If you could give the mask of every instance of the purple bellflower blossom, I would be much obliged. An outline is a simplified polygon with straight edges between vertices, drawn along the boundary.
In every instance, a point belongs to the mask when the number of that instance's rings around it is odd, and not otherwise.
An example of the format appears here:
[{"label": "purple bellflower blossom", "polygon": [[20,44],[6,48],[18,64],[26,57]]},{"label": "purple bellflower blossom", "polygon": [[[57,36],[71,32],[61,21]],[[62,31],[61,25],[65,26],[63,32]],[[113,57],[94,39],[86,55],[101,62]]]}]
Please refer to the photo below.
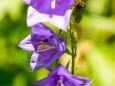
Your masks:
[{"label": "purple bellflower blossom", "polygon": [[48,14],[44,14],[39,12],[32,7],[30,5],[28,10],[27,17],[27,26],[30,27],[38,23],[44,22],[48,22],[53,25],[65,31],[67,31],[68,24],[69,24],[70,17],[72,10],[67,10],[65,14],[64,15],[64,16],[53,15],[51,18]]},{"label": "purple bellflower blossom", "polygon": [[47,75],[49,76],[39,81],[32,84],[30,85],[33,86],[90,86],[90,84],[92,81],[90,79],[76,76],[73,76],[66,68],[59,64],[58,64],[55,69],[51,72],[49,73],[51,74]]},{"label": "purple bellflower blossom", "polygon": [[46,26],[40,23],[38,24],[33,26],[32,29],[32,34],[31,34],[24,39],[24,40],[20,42],[19,46],[25,50],[30,51],[28,52],[33,52],[33,54],[30,61],[30,66],[32,71],[34,71],[40,69],[42,67],[44,67],[49,70],[50,68],[51,63],[55,60],[59,58],[65,51],[66,50],[66,46],[64,40],[57,35]]},{"label": "purple bellflower blossom", "polygon": [[73,4],[74,4],[74,0],[22,0],[22,1],[31,6],[41,13],[48,14],[52,16],[53,15],[58,15],[63,16],[68,9],[71,9]]},{"label": "purple bellflower blossom", "polygon": [[29,7],[27,15],[27,26],[29,26],[29,27],[41,22],[48,22],[53,25],[61,29],[66,31],[69,23],[70,17],[72,10],[72,5],[74,4],[74,0],[24,0],[22,1],[29,5]]}]

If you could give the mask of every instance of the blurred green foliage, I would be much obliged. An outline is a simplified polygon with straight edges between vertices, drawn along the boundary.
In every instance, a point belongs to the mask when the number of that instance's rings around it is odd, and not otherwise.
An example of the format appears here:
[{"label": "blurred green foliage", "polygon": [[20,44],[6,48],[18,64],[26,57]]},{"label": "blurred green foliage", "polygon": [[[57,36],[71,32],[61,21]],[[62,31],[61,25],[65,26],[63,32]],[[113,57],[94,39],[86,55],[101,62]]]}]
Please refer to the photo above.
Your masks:
[{"label": "blurred green foliage", "polygon": [[[76,75],[87,77],[91,78],[93,81],[91,85],[92,86],[115,86],[115,9],[114,11],[115,5],[115,0],[86,0],[86,6],[83,11],[83,16],[82,20],[80,24],[76,24],[76,26],[78,37],[79,42],[78,45],[78,52],[80,52],[79,57],[79,66],[77,70],[76,71]],[[31,53],[29,53],[21,49],[17,46],[20,41],[24,38],[31,32],[29,28],[27,28],[26,24],[26,20],[27,6],[22,3],[21,0],[0,0],[0,86],[29,86],[30,84],[31,83],[36,81],[46,76],[47,76],[48,72],[44,69],[34,72],[34,73],[30,71],[29,65],[29,61],[31,56]],[[67,55],[64,55],[60,62],[64,62]]]}]

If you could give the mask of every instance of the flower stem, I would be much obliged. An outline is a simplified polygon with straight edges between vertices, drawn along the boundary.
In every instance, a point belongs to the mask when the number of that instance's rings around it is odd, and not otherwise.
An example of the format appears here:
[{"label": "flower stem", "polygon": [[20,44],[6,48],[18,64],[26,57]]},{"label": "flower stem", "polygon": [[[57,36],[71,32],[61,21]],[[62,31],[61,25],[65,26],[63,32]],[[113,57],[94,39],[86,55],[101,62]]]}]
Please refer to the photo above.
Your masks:
[{"label": "flower stem", "polygon": [[70,35],[71,43],[71,47],[72,59],[72,64],[71,73],[74,75],[75,62],[76,52],[76,48],[74,48],[74,33],[72,27],[72,22],[70,22]]}]

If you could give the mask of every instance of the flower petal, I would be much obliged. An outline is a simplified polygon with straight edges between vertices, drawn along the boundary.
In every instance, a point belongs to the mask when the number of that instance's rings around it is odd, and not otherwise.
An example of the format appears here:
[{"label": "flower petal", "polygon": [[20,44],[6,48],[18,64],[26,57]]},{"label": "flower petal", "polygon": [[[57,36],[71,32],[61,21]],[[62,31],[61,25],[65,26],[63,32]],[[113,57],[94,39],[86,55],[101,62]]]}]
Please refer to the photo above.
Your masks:
[{"label": "flower petal", "polygon": [[44,58],[41,54],[35,53],[34,53],[31,58],[30,63],[30,67],[32,71],[35,71],[43,67],[45,67],[49,65],[47,59]]},{"label": "flower petal", "polygon": [[52,16],[52,17],[49,21],[49,23],[65,31],[67,31],[68,26],[70,19],[70,17],[72,10],[67,10],[63,16],[53,15]]},{"label": "flower petal", "polygon": [[32,33],[34,34],[38,34],[39,36],[42,35],[47,36],[47,38],[51,36],[51,34],[52,36],[54,32],[49,29],[50,28],[46,26],[41,23],[40,23],[38,24],[37,24],[33,26],[32,26],[31,30],[32,28]]},{"label": "flower petal", "polygon": [[21,0],[28,5],[30,5],[31,1],[32,0]]},{"label": "flower petal", "polygon": [[34,84],[30,86],[90,86],[91,80],[87,78],[80,77],[74,76],[65,68],[61,65],[59,63],[56,67],[56,68],[53,69],[48,76],[48,77],[45,78],[37,82],[33,83]]},{"label": "flower petal", "polygon": [[67,77],[71,77],[71,73],[64,67],[60,64],[58,64],[55,68],[54,70],[53,68],[53,72],[52,70],[48,76],[49,77],[55,74],[64,75],[69,76]]},{"label": "flower petal", "polygon": [[63,55],[66,49],[66,45],[64,40],[61,38],[59,37],[55,40],[59,40],[57,42],[57,49],[58,47],[57,53],[55,53],[50,62],[51,64],[54,60],[58,59],[61,55]]},{"label": "flower petal", "polygon": [[[31,0],[30,6],[31,6],[41,13],[52,15],[56,15],[63,16],[68,9],[72,9],[72,5],[74,4],[75,0],[46,0],[48,1],[44,0]],[[27,0],[24,1],[27,3]]]},{"label": "flower petal", "polygon": [[49,70],[50,70],[50,64],[51,66],[50,59],[50,55],[46,55],[35,53],[34,53],[31,58],[30,63],[30,67],[32,71],[34,71],[38,70],[43,67],[44,67]]},{"label": "flower petal", "polygon": [[48,22],[53,25],[65,31],[67,31],[67,28],[69,23],[70,17],[72,10],[71,9],[67,10],[63,16],[56,15],[52,15],[52,17],[49,16],[51,15],[41,13],[33,8],[34,7],[29,6],[27,16],[27,26],[30,27],[42,22]]},{"label": "flower petal", "polygon": [[49,86],[51,85],[47,85],[48,80],[46,79],[48,78],[45,78],[43,79],[38,82],[36,82],[30,85],[31,86]]},{"label": "flower petal", "polygon": [[92,81],[91,79],[82,77],[77,76],[72,76],[72,78],[75,79],[73,80],[77,82],[75,83],[79,83],[81,85],[86,86],[90,86],[90,85]]},{"label": "flower petal", "polygon": [[31,35],[28,35],[25,39],[20,42],[18,46],[27,51],[32,52],[34,51],[34,48],[32,44],[31,43]]},{"label": "flower petal", "polygon": [[90,79],[76,76],[72,76],[71,78],[69,77],[65,77],[64,81],[65,80],[64,82],[65,86],[90,86],[90,84],[92,81]]},{"label": "flower petal", "polygon": [[35,9],[33,7],[29,6],[27,16],[27,26],[30,27],[37,24],[38,23],[43,22],[47,22],[51,19],[50,18],[48,14],[44,14],[39,12]]}]

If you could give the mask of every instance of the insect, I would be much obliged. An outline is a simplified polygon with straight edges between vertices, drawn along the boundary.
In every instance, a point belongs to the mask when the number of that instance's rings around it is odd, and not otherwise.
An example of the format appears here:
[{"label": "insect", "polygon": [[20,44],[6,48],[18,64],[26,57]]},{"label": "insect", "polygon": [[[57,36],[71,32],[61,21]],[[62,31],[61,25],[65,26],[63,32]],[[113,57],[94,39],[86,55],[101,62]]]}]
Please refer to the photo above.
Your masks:
[{"label": "insect", "polygon": [[53,46],[48,44],[48,39],[46,39],[44,40],[40,42],[39,41],[39,45],[37,51],[38,52],[42,52],[47,50],[57,48]]},{"label": "insect", "polygon": [[48,42],[48,39],[46,39],[42,41],[38,44],[40,45],[43,45]]},{"label": "insect", "polygon": [[76,23],[80,23],[80,22],[82,18],[82,8],[84,7],[85,3],[81,0],[75,0],[75,3],[73,7],[74,7],[73,14],[74,16],[75,14],[75,21]]}]

